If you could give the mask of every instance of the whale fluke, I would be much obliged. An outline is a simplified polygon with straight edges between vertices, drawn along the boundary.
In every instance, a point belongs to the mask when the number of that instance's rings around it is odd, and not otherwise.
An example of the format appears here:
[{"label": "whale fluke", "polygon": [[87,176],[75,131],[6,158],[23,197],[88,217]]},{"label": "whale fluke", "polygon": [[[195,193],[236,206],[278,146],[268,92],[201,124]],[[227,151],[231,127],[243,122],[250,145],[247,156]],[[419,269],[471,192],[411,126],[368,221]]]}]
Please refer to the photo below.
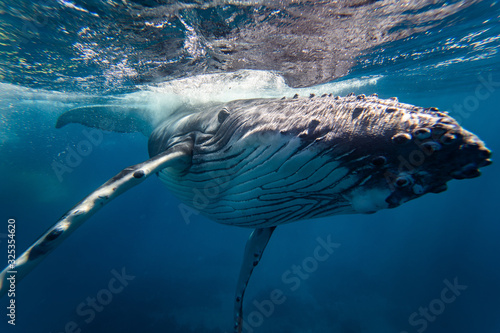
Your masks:
[{"label": "whale fluke", "polygon": [[56,128],[60,128],[71,123],[76,123],[84,125],[88,127],[97,128],[103,130],[126,133],[140,132],[147,136],[152,132],[152,120],[148,113],[145,109],[138,107],[133,107],[114,105],[96,105],[92,106],[85,106],[72,109],[62,114],[58,119],[56,124]]}]

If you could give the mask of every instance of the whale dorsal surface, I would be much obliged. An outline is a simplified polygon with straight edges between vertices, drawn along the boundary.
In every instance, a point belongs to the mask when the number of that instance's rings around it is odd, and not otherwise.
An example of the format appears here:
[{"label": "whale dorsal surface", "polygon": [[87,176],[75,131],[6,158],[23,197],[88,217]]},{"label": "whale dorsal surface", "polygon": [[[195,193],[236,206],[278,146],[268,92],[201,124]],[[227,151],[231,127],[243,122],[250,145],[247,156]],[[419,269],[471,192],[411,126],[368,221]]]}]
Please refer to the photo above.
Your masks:
[{"label": "whale dorsal surface", "polygon": [[452,179],[474,178],[480,175],[479,168],[490,164],[490,152],[478,137],[464,129],[446,113],[433,108],[424,108],[402,103],[395,98],[382,99],[375,95],[370,96],[349,94],[346,98],[329,95],[275,99],[250,99],[180,108],[162,119],[153,117],[142,108],[129,108],[104,105],[78,108],[61,115],[57,127],[73,123],[122,132],[141,132],[149,136],[148,148],[151,159],[125,169],[72,208],[16,261],[16,265],[5,269],[0,275],[0,292],[5,293],[8,288],[7,277],[10,269],[16,269],[20,279],[93,214],[111,200],[155,173],[186,206],[219,223],[255,229],[247,242],[235,299],[235,332],[241,332],[243,328],[242,314],[243,298],[249,279],[276,227],[289,222],[348,213],[373,213],[384,208],[393,208],[428,193],[437,193],[446,190],[446,183]]}]

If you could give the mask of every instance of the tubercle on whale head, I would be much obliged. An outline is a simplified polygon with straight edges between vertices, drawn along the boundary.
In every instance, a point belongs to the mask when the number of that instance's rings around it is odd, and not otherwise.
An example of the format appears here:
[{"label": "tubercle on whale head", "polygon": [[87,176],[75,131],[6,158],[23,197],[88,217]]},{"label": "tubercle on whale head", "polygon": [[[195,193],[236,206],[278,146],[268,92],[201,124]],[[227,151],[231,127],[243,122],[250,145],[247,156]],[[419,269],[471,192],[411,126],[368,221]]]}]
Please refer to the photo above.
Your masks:
[{"label": "tubercle on whale head", "polygon": [[[392,147],[387,149],[386,155],[374,156],[371,163],[375,165],[376,169],[384,169],[385,184],[390,188],[390,194],[385,200],[389,208],[393,208],[427,193],[440,193],[447,189],[446,183],[452,179],[466,179],[480,176],[479,168],[492,164],[491,152],[477,136],[461,127],[447,112],[442,112],[433,107],[424,109],[418,107],[408,108],[409,105],[403,105],[402,109],[400,104],[386,108],[387,113],[412,113],[417,117],[406,117],[409,121],[403,121],[395,127],[397,133],[391,137]],[[384,183],[379,183],[379,187],[384,187]],[[366,99],[363,94],[361,99]],[[404,114],[401,119],[405,118]]]},{"label": "tubercle on whale head", "polygon": [[[405,202],[428,193],[439,193],[446,190],[448,181],[452,179],[461,179],[474,178],[480,176],[480,168],[491,164],[491,152],[478,137],[459,126],[450,116],[442,117],[439,121],[427,128],[430,131],[423,131],[419,128],[415,130],[417,132],[408,148],[402,149],[398,157],[399,163],[397,169],[388,170],[385,175],[393,193],[386,199],[390,208],[396,207]],[[402,179],[409,179],[405,183]]]}]

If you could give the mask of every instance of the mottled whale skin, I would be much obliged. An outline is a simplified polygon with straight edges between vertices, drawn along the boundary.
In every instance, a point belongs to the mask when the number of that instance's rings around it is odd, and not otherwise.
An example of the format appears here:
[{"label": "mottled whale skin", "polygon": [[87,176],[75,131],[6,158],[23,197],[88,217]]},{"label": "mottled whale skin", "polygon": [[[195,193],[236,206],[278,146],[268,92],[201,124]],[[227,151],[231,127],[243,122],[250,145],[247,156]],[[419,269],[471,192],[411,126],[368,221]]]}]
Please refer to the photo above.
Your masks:
[{"label": "mottled whale skin", "polygon": [[325,95],[284,99],[266,99],[238,100],[205,109],[201,112],[165,121],[154,130],[149,139],[149,152],[151,157],[182,142],[192,143],[192,159],[190,169],[185,173],[171,172],[168,168],[160,172],[159,176],[180,200],[214,221],[224,224],[255,228],[269,227],[295,221],[344,213],[373,213],[384,208],[392,208],[430,192],[436,193],[446,189],[446,182],[454,178],[471,178],[479,175],[478,168],[489,164],[490,152],[476,136],[465,130],[449,115],[434,108],[423,108],[398,102],[397,98],[381,99],[376,96],[352,95],[345,97]]},{"label": "mottled whale skin", "polygon": [[398,102],[396,98],[382,99],[375,95],[368,96],[351,94],[345,97],[328,95],[277,99],[253,99],[191,107],[184,107],[158,121],[143,109],[114,106],[99,106],[83,107],[68,111],[59,118],[56,127],[77,123],[106,130],[125,132],[139,131],[149,136],[149,160],[124,169],[68,211],[12,264],[0,273],[0,295],[7,292],[9,271],[15,269],[17,282],[28,273],[76,229],[107,203],[155,173],[184,204],[184,213],[194,210],[219,223],[255,229],[247,241],[234,302],[234,332],[243,331],[243,298],[251,275],[276,227],[282,224],[300,220],[349,213],[372,213],[385,208],[393,208],[427,193],[438,193],[446,190],[446,183],[452,179],[474,178],[480,175],[479,168],[491,164],[490,152],[478,137],[464,129],[446,113],[433,108],[424,108]]}]

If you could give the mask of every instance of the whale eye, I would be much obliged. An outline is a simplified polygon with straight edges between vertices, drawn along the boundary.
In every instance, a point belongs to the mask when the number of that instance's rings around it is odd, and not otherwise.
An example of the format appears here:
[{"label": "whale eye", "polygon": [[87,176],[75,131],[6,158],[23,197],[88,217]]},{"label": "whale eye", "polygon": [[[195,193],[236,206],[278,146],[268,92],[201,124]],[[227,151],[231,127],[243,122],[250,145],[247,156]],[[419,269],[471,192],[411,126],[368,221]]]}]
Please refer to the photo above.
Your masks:
[{"label": "whale eye", "polygon": [[218,116],[218,120],[219,124],[221,124],[228,118],[230,114],[228,110],[225,108],[224,108],[219,112]]}]

